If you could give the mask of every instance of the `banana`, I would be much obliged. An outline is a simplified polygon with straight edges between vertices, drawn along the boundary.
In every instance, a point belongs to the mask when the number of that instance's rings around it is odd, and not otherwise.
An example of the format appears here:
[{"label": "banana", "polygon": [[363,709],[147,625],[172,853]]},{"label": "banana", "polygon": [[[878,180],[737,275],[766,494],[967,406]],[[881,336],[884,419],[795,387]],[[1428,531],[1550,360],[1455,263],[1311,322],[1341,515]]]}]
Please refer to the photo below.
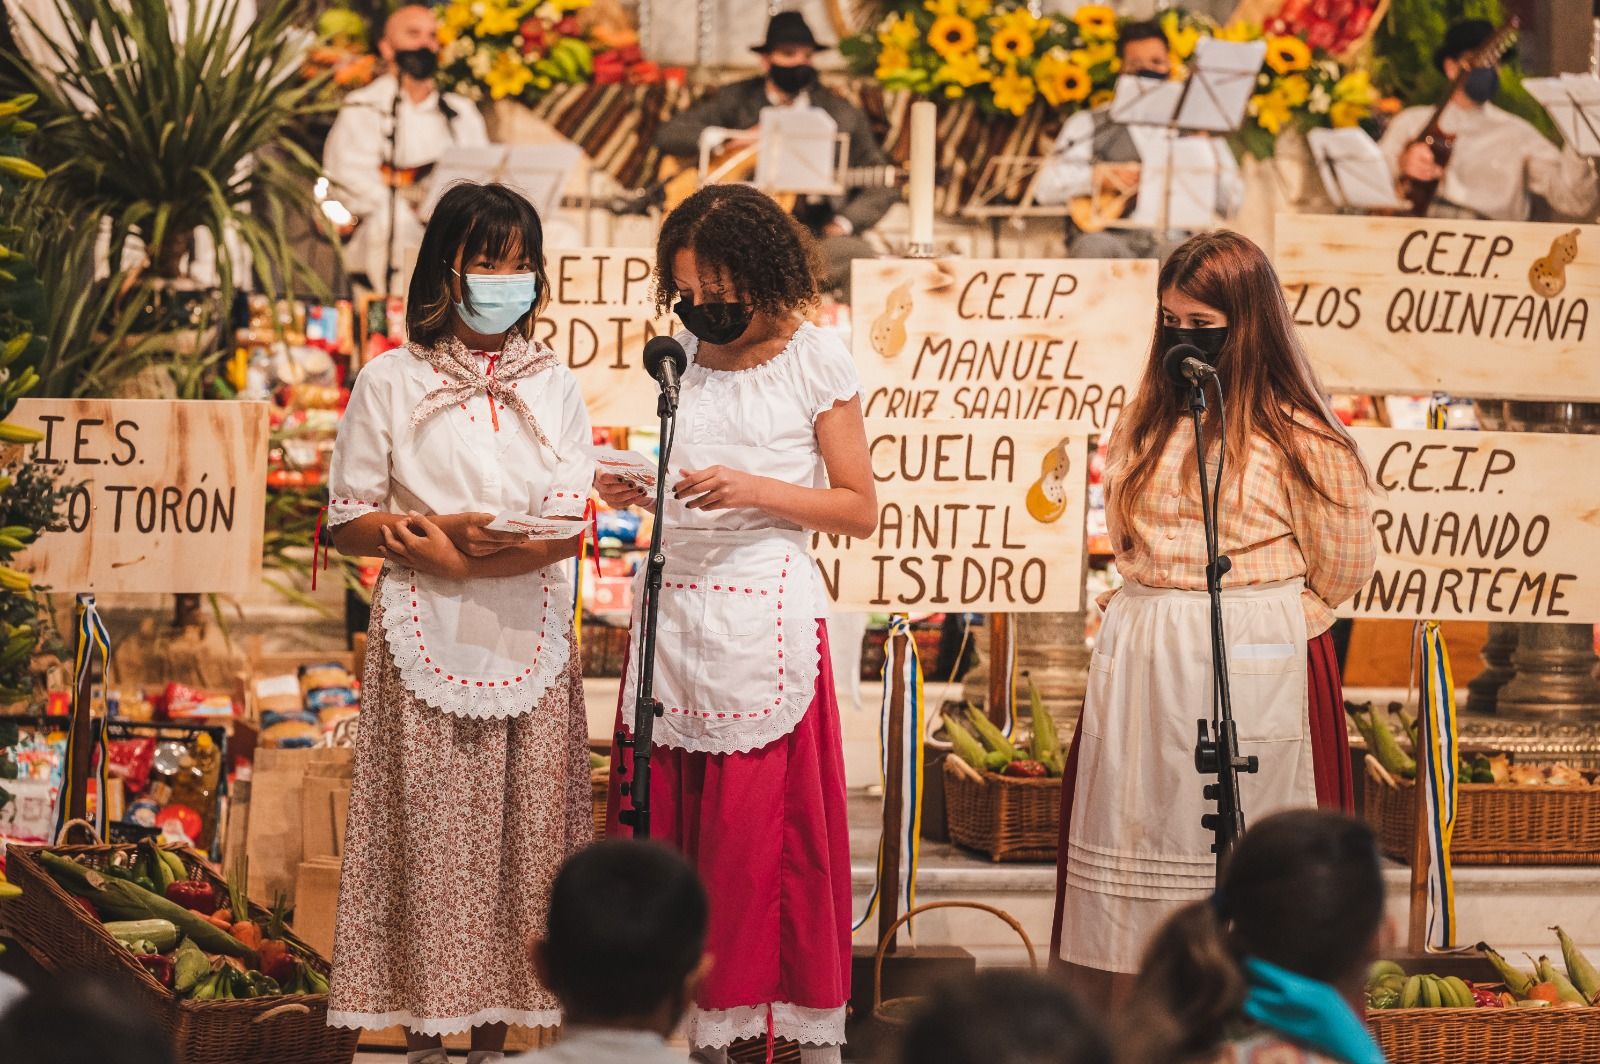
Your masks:
[{"label": "banana", "polygon": [[1428,1008],[1437,1008],[1441,1006],[1441,999],[1437,977],[1425,974],[1422,978],[1422,995],[1421,1006]]},{"label": "banana", "polygon": [[20,887],[0,877],[0,900],[4,900],[21,896],[23,892]]},{"label": "banana", "polygon": [[31,540],[36,534],[35,530],[25,525],[0,526],[0,535],[8,536],[26,542]]},{"label": "banana", "polygon": [[7,566],[0,565],[0,588],[23,593],[31,591],[32,587],[29,576]]},{"label": "banana", "polygon": [[15,552],[24,549],[25,544],[13,537],[0,534],[0,549],[3,549]]},{"label": "banana", "polygon": [[1463,980],[1455,976],[1449,976],[1444,979],[1444,986],[1451,991],[1453,1007],[1462,1008],[1472,1008],[1475,1003],[1471,990]]},{"label": "banana", "polygon": [[1402,990],[1400,1008],[1413,1008],[1419,1006],[1421,999],[1422,976],[1412,975],[1407,980]]}]

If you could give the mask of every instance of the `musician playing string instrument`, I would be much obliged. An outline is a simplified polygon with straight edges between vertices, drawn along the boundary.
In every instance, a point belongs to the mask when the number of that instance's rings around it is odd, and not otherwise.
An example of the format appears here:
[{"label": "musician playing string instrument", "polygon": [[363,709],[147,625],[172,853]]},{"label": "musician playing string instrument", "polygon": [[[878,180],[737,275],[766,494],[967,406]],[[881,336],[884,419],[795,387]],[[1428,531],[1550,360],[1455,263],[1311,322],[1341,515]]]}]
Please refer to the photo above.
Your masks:
[{"label": "musician playing string instrument", "polygon": [[[1174,227],[1161,231],[1161,202],[1168,194],[1166,169],[1171,137],[1166,127],[1121,124],[1111,120],[1109,104],[1074,113],[1063,126],[1050,156],[1042,163],[1034,199],[1045,206],[1097,199],[1095,207],[1073,215],[1079,221],[1069,227],[1069,253],[1077,258],[1161,258],[1192,234]],[[1165,34],[1156,22],[1134,22],[1121,28],[1117,44],[1120,74],[1163,81],[1171,77],[1172,63]],[[1213,209],[1220,215],[1230,215],[1242,201],[1243,187],[1234,156],[1220,140],[1211,142],[1216,164]],[[1089,215],[1098,224],[1121,221],[1125,226],[1086,231]]]},{"label": "musician playing string instrument", "polygon": [[[333,187],[331,194],[355,216],[345,253],[352,281],[364,287],[399,292],[403,290],[424,229],[417,212],[426,171],[451,148],[486,147],[489,143],[484,120],[472,102],[458,95],[439,92],[435,80],[440,46],[437,20],[431,7],[421,4],[403,4],[388,17],[377,49],[391,71],[347,96],[324,145],[323,163]],[[387,287],[382,282],[388,256],[390,182],[404,190],[395,206],[394,268],[397,275]],[[398,119],[391,161],[390,130]]]},{"label": "musician playing string instrument", "polygon": [[[768,107],[811,106],[826,112],[849,139],[847,163],[852,168],[887,167],[889,162],[874,136],[867,116],[857,107],[818,83],[812,57],[822,49],[800,12],[784,11],[772,16],[764,43],[751,47],[760,57],[765,74],[725,85],[663,125],[654,137],[655,146],[666,155],[697,160],[702,132],[713,127],[739,131],[745,141],[757,140],[761,112]],[[863,237],[901,196],[893,187],[857,187],[840,196],[805,200],[796,205],[795,213],[819,238],[825,269],[824,288],[848,291],[849,265],[854,259],[875,257],[877,252]]]},{"label": "musician playing string instrument", "polygon": [[1436,107],[1419,105],[1398,113],[1385,131],[1379,144],[1397,181],[1440,182],[1427,214],[1434,217],[1527,221],[1532,211],[1531,196],[1541,196],[1558,215],[1591,219],[1600,205],[1600,183],[1593,164],[1569,148],[1557,148],[1527,121],[1492,104],[1499,85],[1499,64],[1475,66],[1474,55],[1495,35],[1495,27],[1486,20],[1466,20],[1452,25],[1435,54],[1435,64],[1456,87],[1439,116],[1439,127],[1454,138],[1448,162],[1441,167],[1430,145],[1419,142]]}]

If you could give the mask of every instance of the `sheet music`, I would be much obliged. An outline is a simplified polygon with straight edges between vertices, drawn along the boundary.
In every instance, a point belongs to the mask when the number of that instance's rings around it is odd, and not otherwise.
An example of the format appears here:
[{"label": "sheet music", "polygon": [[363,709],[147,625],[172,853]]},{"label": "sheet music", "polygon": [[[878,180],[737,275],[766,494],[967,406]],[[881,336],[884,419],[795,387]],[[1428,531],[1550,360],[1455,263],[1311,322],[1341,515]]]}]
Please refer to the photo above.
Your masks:
[{"label": "sheet music", "polygon": [[1231,42],[1203,36],[1198,42],[1191,64],[1191,72],[1176,123],[1182,129],[1220,133],[1236,131],[1242,123],[1266,53],[1266,41]]},{"label": "sheet music", "polygon": [[1152,125],[1165,126],[1171,124],[1186,86],[1183,82],[1158,80],[1130,75],[1120,75],[1116,81],[1115,94],[1110,106],[1109,117],[1112,122],[1124,125]]},{"label": "sheet music", "polygon": [[543,218],[549,218],[559,206],[561,194],[571,173],[581,160],[583,152],[575,143],[536,145],[496,145],[480,148],[459,148],[446,153],[435,165],[422,215],[428,217],[446,189],[461,181],[501,183],[515,189],[528,198]]},{"label": "sheet music", "polygon": [[828,195],[838,191],[836,165],[839,153],[837,123],[825,111],[814,107],[785,106],[763,108],[758,128],[760,137],[755,182],[757,187],[770,191]]},{"label": "sheet music", "polygon": [[1230,150],[1220,139],[1186,135],[1173,141],[1170,162],[1172,167],[1167,217],[1167,228],[1191,230],[1208,228],[1215,223],[1217,216],[1218,183],[1222,168],[1216,152]]},{"label": "sheet music", "polygon": [[1581,156],[1600,157],[1600,78],[1587,74],[1564,73],[1557,77],[1525,79],[1523,83],[1530,93],[1547,111],[1568,145]]},{"label": "sheet music", "polygon": [[1315,161],[1324,187],[1338,206],[1366,210],[1395,209],[1404,205],[1396,193],[1388,165],[1377,143],[1364,131],[1358,128],[1315,128],[1307,132],[1308,146]]}]

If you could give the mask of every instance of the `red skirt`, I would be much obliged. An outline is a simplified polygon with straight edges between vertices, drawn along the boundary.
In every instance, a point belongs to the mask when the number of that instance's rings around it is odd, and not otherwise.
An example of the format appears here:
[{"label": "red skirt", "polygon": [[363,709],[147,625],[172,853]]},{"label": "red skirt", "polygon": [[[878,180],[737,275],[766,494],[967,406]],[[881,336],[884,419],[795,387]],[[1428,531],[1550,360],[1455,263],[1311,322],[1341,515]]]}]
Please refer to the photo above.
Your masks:
[{"label": "red skirt", "polygon": [[[770,1035],[815,1044],[842,1044],[850,980],[852,907],[849,842],[842,738],[825,623],[818,621],[820,660],[814,700],[795,730],[764,747],[745,753],[711,754],[654,746],[651,770],[651,837],[681,851],[698,869],[711,901],[707,948],[715,963],[690,1018],[689,1037],[694,1046],[721,1046],[742,1038]],[[614,750],[607,834],[626,837],[631,830],[619,823],[621,766],[631,773],[631,752]],[[630,712],[632,692],[622,693]]]},{"label": "red skirt", "polygon": [[[1348,813],[1354,810],[1354,788],[1343,704],[1342,682],[1331,630],[1308,640],[1308,715],[1313,762],[1315,790],[1319,807]],[[1066,859],[1077,772],[1079,741],[1075,730],[1064,769],[1058,850],[1056,901],[1051,942],[1051,956],[1053,964],[1060,955],[1064,911],[1063,902],[1067,868]]]}]

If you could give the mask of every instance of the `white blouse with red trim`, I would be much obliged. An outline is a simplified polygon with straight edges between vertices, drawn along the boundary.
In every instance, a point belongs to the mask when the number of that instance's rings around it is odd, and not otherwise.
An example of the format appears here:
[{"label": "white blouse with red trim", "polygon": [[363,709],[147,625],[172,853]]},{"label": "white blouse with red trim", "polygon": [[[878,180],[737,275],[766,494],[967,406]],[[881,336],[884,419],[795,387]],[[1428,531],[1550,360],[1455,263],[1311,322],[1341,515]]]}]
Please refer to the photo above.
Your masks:
[{"label": "white blouse with red trim", "polygon": [[[413,427],[410,416],[427,393],[445,382],[436,370],[401,348],[369,362],[358,376],[340,426],[330,470],[330,528],[372,512],[443,514],[516,512],[548,517],[581,516],[590,493],[592,466],[583,449],[592,442],[590,423],[576,377],[559,365],[513,382],[556,450],[543,446],[520,416],[480,394]],[[522,576],[452,580],[430,576],[387,562],[380,592],[386,642],[404,684],[416,697],[440,710],[469,718],[506,718],[532,709],[564,674],[571,653],[572,577],[568,563],[553,565]]]}]

